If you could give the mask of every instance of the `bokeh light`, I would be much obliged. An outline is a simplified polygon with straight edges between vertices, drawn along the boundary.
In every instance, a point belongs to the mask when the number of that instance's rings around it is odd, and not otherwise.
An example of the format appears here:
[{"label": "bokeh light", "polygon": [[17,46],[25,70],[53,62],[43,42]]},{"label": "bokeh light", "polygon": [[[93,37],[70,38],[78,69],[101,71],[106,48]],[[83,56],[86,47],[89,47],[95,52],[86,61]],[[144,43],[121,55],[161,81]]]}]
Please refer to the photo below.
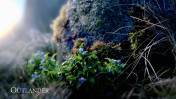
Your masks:
[{"label": "bokeh light", "polygon": [[[0,1],[0,37],[6,36],[5,35],[6,33],[12,29],[12,27],[16,26],[14,25],[17,24],[19,22],[22,17],[22,11],[18,5],[20,4],[14,1],[16,0],[2,0],[4,1]],[[22,0],[17,0],[20,1]]]}]

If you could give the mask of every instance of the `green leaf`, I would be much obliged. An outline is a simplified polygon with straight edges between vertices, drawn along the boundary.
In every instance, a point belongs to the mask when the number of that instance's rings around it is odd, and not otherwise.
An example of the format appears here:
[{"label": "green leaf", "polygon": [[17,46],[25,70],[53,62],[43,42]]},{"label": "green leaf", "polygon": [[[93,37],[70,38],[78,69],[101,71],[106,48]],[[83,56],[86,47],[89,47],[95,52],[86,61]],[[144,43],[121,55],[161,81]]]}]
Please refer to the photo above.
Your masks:
[{"label": "green leaf", "polygon": [[122,68],[126,66],[126,64],[121,64],[118,66],[122,67]]},{"label": "green leaf", "polygon": [[90,83],[93,84],[95,84],[95,80],[92,76],[90,79]]},{"label": "green leaf", "polygon": [[82,57],[80,56],[75,56],[75,59],[78,60],[82,60]]},{"label": "green leaf", "polygon": [[51,59],[54,59],[56,57],[57,53],[56,53],[52,55]]},{"label": "green leaf", "polygon": [[76,87],[78,90],[81,86],[81,84],[78,83]]},{"label": "green leaf", "polygon": [[81,71],[79,71],[77,75],[77,77],[78,77],[84,73]]},{"label": "green leaf", "polygon": [[46,56],[46,60],[48,60],[48,57],[49,53],[45,54]]},{"label": "green leaf", "polygon": [[72,75],[68,75],[66,78],[67,80],[72,81],[77,80],[75,79],[77,78]]},{"label": "green leaf", "polygon": [[63,69],[66,69],[68,67],[66,66],[62,66]]}]

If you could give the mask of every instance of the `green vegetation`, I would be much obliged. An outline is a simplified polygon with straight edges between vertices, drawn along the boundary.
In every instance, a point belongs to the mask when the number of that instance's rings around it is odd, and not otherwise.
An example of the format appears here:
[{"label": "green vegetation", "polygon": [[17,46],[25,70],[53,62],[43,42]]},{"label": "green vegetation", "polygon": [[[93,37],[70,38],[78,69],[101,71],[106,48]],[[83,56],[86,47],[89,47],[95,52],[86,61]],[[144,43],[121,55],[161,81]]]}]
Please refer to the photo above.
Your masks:
[{"label": "green vegetation", "polygon": [[100,26],[103,22],[103,20],[102,19],[98,19],[96,22],[96,26]]},{"label": "green vegetation", "polygon": [[[60,93],[57,89],[55,94],[63,94],[68,91],[63,88],[67,88],[73,92],[71,98],[72,99],[103,99],[105,98],[110,99],[127,98],[146,99],[150,98],[154,99],[158,98],[175,99],[176,95],[176,71],[175,66],[176,54],[175,31],[170,28],[170,24],[157,20],[166,20],[158,14],[153,17],[154,11],[149,10],[146,6],[146,17],[144,14],[144,9],[139,7],[134,7],[129,11],[129,15],[134,18],[134,26],[127,38],[123,37],[130,41],[110,42],[106,43],[113,35],[113,34],[106,38],[102,38],[100,41],[96,41],[88,37],[90,41],[84,38],[77,38],[77,33],[74,35],[64,35],[66,32],[65,25],[67,24],[66,13],[66,5],[61,10],[60,16],[55,20],[53,25],[54,35],[53,37],[55,41],[62,38],[66,41],[60,44],[67,45],[66,43],[70,41],[72,43],[68,44],[71,51],[67,52],[61,47],[58,53],[46,53],[39,51],[36,53],[32,54],[31,58],[26,62],[26,67],[21,75],[23,76],[16,79],[20,79],[23,78],[21,82],[16,83],[27,83],[28,84],[27,88],[34,87],[48,87],[53,84],[55,85],[51,87],[56,89],[59,85],[60,90],[64,91]],[[101,19],[98,19],[94,22],[97,30],[98,30],[99,26],[103,24],[105,20]],[[80,28],[84,28],[83,24],[75,25],[78,33]],[[75,18],[74,18],[76,22],[79,21],[79,13],[77,13]],[[88,14],[87,8],[81,10],[84,14]],[[90,30],[90,34],[96,35],[98,40],[98,32],[91,32]],[[63,51],[65,51],[63,55],[61,53],[57,60],[56,56]],[[109,29],[113,22],[106,25]],[[9,82],[17,78],[11,77],[14,78],[5,82]],[[58,60],[64,57],[64,62]],[[100,5],[104,3],[104,1],[100,1]],[[91,28],[88,24],[85,28]],[[10,87],[8,85],[7,88],[1,88],[3,89],[7,89]],[[4,77],[0,78],[3,82]],[[83,37],[88,36],[80,34]],[[89,1],[85,0],[86,4]],[[66,96],[60,99],[65,99]],[[121,35],[119,32],[119,39]],[[72,44],[75,39],[74,45]],[[51,96],[55,97],[51,93]],[[117,0],[112,1],[117,2]],[[116,30],[114,34],[117,32]],[[67,54],[72,53],[69,55]]]},{"label": "green vegetation", "polygon": [[57,42],[57,38],[60,37],[61,37],[65,34],[64,31],[63,27],[64,27],[67,21],[66,16],[66,5],[65,5],[61,8],[60,13],[60,15],[54,20],[53,25],[51,25],[52,28],[54,32],[53,39],[56,43]]},{"label": "green vegetation", "polygon": [[[121,58],[120,55],[120,52],[121,48],[119,44],[115,44],[115,45],[108,43],[110,44],[107,44],[101,41],[98,41],[94,42],[90,49],[90,51],[97,51],[97,55],[101,61],[104,61],[104,58],[107,57],[116,59]],[[118,53],[119,55],[117,55]],[[117,54],[114,54],[115,53]]]},{"label": "green vegetation", "polygon": [[139,50],[144,49],[147,45],[148,44],[149,44],[152,39],[152,38],[154,35],[155,34],[151,31],[136,31],[138,32],[130,33],[129,41],[130,39],[131,45],[131,49],[134,50]]},{"label": "green vegetation", "polygon": [[75,42],[73,48],[72,47],[72,52],[75,56],[76,54],[77,56],[78,50],[80,47],[80,46],[84,48],[85,49],[87,49],[87,43],[85,39],[86,38],[78,38]]},{"label": "green vegetation", "polygon": [[[26,70],[29,76],[29,78],[33,79],[33,83],[38,83],[42,86],[44,86],[46,81],[51,83],[55,82],[60,83],[64,83],[73,88],[78,90],[78,92],[82,93],[99,94],[101,98],[102,97],[106,96],[107,91],[102,89],[107,89],[108,93],[112,94],[116,89],[118,87],[118,83],[117,82],[111,83],[116,74],[123,74],[122,69],[127,64],[123,64],[122,65],[121,60],[117,60],[109,58],[105,58],[106,61],[102,62],[101,63],[97,55],[97,51],[89,52],[87,51],[82,47],[84,43],[83,42],[78,50],[77,48],[77,55],[75,55],[71,57],[66,61],[61,64],[60,65],[58,61],[55,60],[56,53],[50,57],[48,53],[46,54],[40,51],[32,55],[32,56],[28,62],[28,64],[26,68]],[[82,88],[87,88],[83,92]],[[103,85],[108,85],[106,86]],[[113,88],[111,89],[108,88]]]}]

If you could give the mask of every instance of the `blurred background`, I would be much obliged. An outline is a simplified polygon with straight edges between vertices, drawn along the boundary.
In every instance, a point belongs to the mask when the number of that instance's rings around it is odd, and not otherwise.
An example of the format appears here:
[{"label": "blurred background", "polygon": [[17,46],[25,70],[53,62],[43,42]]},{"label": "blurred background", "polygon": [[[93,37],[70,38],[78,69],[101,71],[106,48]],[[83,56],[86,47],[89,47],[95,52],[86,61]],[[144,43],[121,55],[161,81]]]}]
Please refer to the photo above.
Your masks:
[{"label": "blurred background", "polygon": [[50,27],[51,23],[52,25],[52,20],[56,18],[58,16],[60,9],[65,2],[66,4],[66,0],[2,0],[4,1],[0,1],[0,66],[3,67],[13,67],[22,65],[26,59],[30,57],[31,53],[35,52],[38,50],[42,50],[47,51],[53,53],[56,51],[56,46],[51,39],[52,35],[52,31]]}]

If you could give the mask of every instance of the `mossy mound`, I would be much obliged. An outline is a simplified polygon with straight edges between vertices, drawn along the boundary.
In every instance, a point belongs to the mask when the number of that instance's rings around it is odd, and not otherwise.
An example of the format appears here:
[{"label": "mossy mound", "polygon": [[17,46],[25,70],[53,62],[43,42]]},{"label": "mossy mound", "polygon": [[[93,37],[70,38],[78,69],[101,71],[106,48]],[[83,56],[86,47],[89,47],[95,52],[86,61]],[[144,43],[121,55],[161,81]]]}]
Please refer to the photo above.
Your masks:
[{"label": "mossy mound", "polygon": [[54,32],[53,39],[55,42],[59,42],[58,39],[63,37],[65,33],[66,32],[64,28],[67,23],[66,14],[66,5],[62,6],[62,7],[60,11],[60,15],[54,20],[52,26],[51,24],[51,28],[52,28]]},{"label": "mossy mound", "polygon": [[85,49],[87,49],[87,43],[85,39],[86,38],[79,38],[75,41],[72,51],[74,55],[77,55],[79,47],[80,48],[81,47]]},{"label": "mossy mound", "polygon": [[120,53],[121,49],[119,44],[114,45],[109,43],[109,44],[106,43],[101,41],[98,41],[94,42],[90,49],[90,51],[97,51],[97,55],[99,58],[99,60],[103,61],[103,59],[108,57],[111,58],[116,59],[121,58]]}]

